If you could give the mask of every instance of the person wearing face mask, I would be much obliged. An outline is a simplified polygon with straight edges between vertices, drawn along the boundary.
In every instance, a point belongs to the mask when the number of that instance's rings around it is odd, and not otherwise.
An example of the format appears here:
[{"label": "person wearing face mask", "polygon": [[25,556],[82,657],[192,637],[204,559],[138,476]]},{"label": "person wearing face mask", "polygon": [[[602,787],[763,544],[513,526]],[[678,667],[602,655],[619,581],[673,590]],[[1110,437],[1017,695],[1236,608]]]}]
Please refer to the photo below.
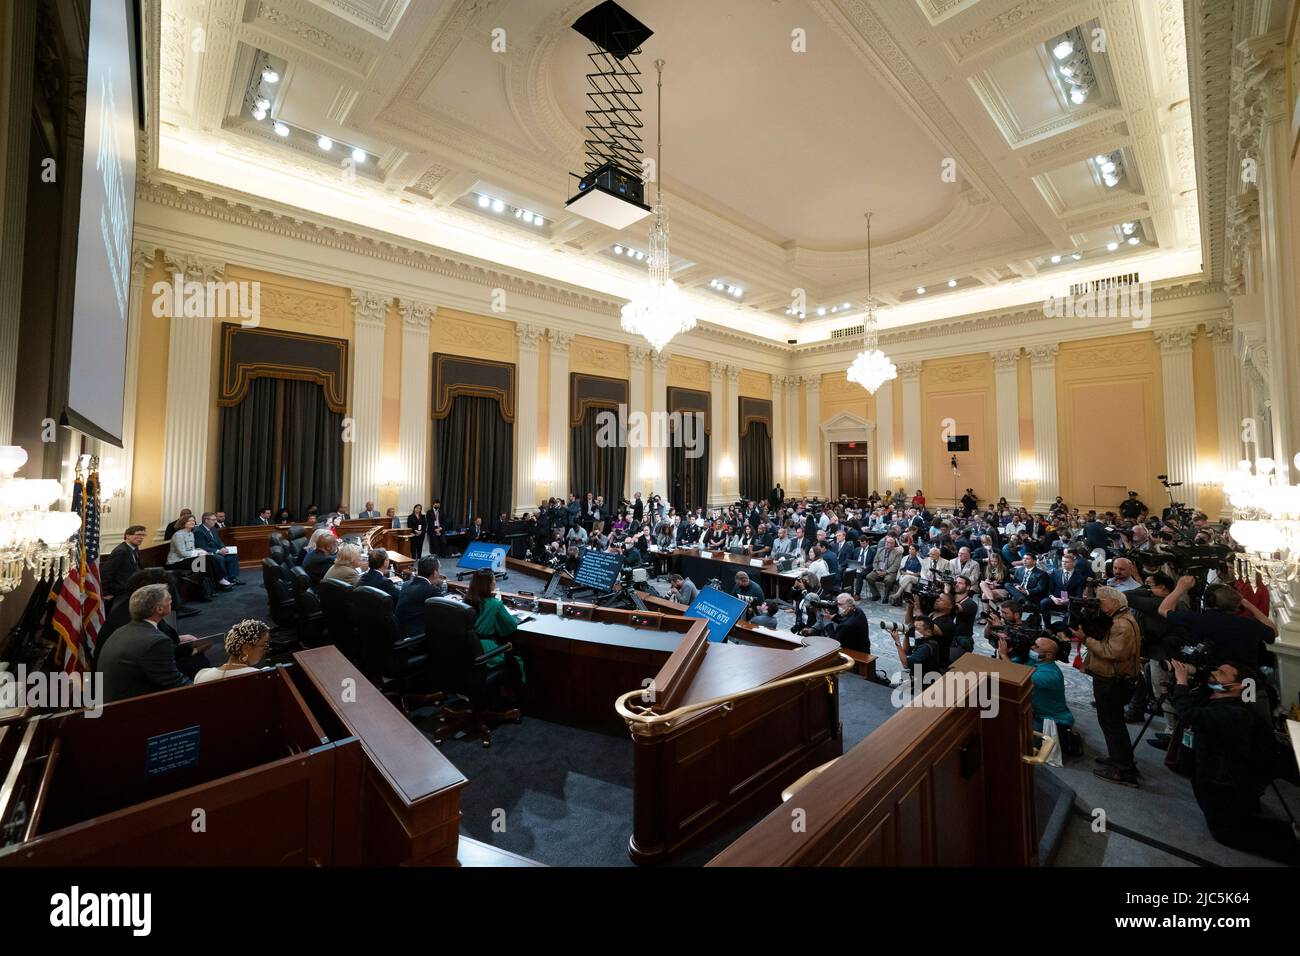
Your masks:
[{"label": "person wearing face mask", "polygon": [[1132,696],[1139,669],[1140,635],[1138,623],[1129,607],[1125,593],[1113,587],[1106,586],[1096,589],[1101,611],[1109,620],[1109,630],[1103,638],[1087,637],[1081,626],[1072,627],[1071,634],[1086,646],[1085,671],[1092,679],[1098,721],[1106,741],[1108,756],[1097,760],[1101,765],[1093,773],[1106,780],[1135,788],[1139,786],[1139,774],[1134,760],[1132,745],[1124,718],[1124,708]]},{"label": "person wearing face mask", "polygon": [[[1035,640],[1029,649],[1027,661],[1017,661],[1033,668],[1032,704],[1034,729],[1041,731],[1044,720],[1051,719],[1058,728],[1073,729],[1074,718],[1067,705],[1063,674],[1057,663],[1061,653],[1059,643],[1049,636],[1044,635]],[[1014,660],[1009,653],[1007,638],[1003,636],[998,641],[998,656],[1005,660]]]},{"label": "person wearing face mask", "polygon": [[1174,659],[1173,701],[1184,733],[1184,748],[1191,748],[1193,791],[1213,838],[1222,844],[1292,865],[1300,865],[1300,842],[1288,821],[1260,816],[1259,794],[1272,777],[1271,756],[1274,743],[1266,708],[1260,702],[1267,699],[1259,672],[1247,664],[1226,661],[1210,672],[1204,691],[1193,691],[1189,685],[1190,665]]}]

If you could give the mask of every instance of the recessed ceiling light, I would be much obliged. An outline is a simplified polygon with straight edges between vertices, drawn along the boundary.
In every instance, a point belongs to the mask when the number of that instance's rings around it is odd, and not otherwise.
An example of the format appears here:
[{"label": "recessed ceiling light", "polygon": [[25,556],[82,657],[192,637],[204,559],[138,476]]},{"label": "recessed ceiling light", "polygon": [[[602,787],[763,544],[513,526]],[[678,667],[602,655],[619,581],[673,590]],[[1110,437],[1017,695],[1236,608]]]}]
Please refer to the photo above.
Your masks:
[{"label": "recessed ceiling light", "polygon": [[1058,264],[1061,260],[1061,255],[1053,255],[1050,261],[1054,264]]},{"label": "recessed ceiling light", "polygon": [[623,251],[623,247],[620,245],[616,245],[612,248],[615,255],[621,255]]},{"label": "recessed ceiling light", "polygon": [[260,110],[264,112],[269,111],[271,105],[269,100],[263,97],[255,100],[255,109]]},{"label": "recessed ceiling light", "polygon": [[1072,103],[1079,105],[1085,102],[1088,96],[1088,90],[1083,87],[1072,87],[1069,97]]},{"label": "recessed ceiling light", "polygon": [[267,114],[267,110],[260,108],[254,108],[252,112],[254,119],[260,122],[266,118]]},{"label": "recessed ceiling light", "polygon": [[1071,255],[1071,258],[1076,261],[1081,260],[1081,253],[1076,252]]},{"label": "recessed ceiling light", "polygon": [[491,201],[488,196],[480,194],[477,200],[477,205],[481,208],[486,208],[490,205]]},{"label": "recessed ceiling light", "polygon": [[1053,48],[1053,54],[1057,60],[1064,60],[1074,51],[1074,44],[1069,40],[1063,40]]},{"label": "recessed ceiling light", "polygon": [[1108,174],[1104,174],[1103,181],[1108,188],[1114,188],[1118,183],[1118,178],[1113,172]]},{"label": "recessed ceiling light", "polygon": [[505,210],[505,204],[500,198],[492,201],[491,207],[493,211],[499,213]]},{"label": "recessed ceiling light", "polygon": [[353,148],[352,153],[352,158],[355,163],[361,164],[365,162],[367,158],[367,154],[365,150],[358,147],[359,148]]},{"label": "recessed ceiling light", "polygon": [[915,291],[919,295],[924,295],[927,289],[923,286],[918,286]]},{"label": "recessed ceiling light", "polygon": [[1058,67],[1058,72],[1067,78],[1072,76],[1074,71],[1069,64],[1063,64]]},{"label": "recessed ceiling light", "polygon": [[949,288],[955,288],[957,285],[957,280],[954,278],[950,278],[947,283]]},{"label": "recessed ceiling light", "polygon": [[320,149],[324,151],[331,151],[333,144],[333,140],[326,136],[322,135],[318,137],[317,143]]},{"label": "recessed ceiling light", "polygon": [[826,314],[826,310],[824,307],[820,307],[817,311],[817,316],[823,316]]},{"label": "recessed ceiling light", "polygon": [[543,217],[539,215],[534,216],[533,224],[538,227],[543,226],[545,221]]},{"label": "recessed ceiling light", "polygon": [[522,214],[522,218],[525,223],[531,224],[533,218],[533,214],[529,211],[524,211]]},{"label": "recessed ceiling light", "polygon": [[524,215],[524,211],[517,207],[514,211],[515,218],[520,218]]},{"label": "recessed ceiling light", "polygon": [[268,66],[263,69],[261,74],[262,80],[267,83],[272,85],[277,84],[280,78],[278,72]]},{"label": "recessed ceiling light", "polygon": [[850,303],[846,302],[842,304],[841,308],[846,310],[850,308]]},{"label": "recessed ceiling light", "polygon": [[1100,164],[1101,171],[1105,174],[1114,174],[1117,168],[1115,163],[1108,159]]},{"label": "recessed ceiling light", "polygon": [[278,136],[285,137],[289,135],[290,131],[289,127],[282,122],[276,121],[273,127],[274,131]]},{"label": "recessed ceiling light", "polygon": [[1116,251],[1118,247],[1118,241],[1113,241],[1108,242],[1106,247],[1108,251]]},{"label": "recessed ceiling light", "polygon": [[734,290],[733,294],[736,298],[740,298],[743,294],[743,290],[738,287]]},{"label": "recessed ceiling light", "polygon": [[1130,236],[1127,240],[1128,245],[1135,245],[1139,244],[1139,239],[1135,236]]},{"label": "recessed ceiling light", "polygon": [[1122,224],[1122,230],[1125,235],[1131,235],[1135,232],[1136,224],[1132,222],[1126,222]]}]

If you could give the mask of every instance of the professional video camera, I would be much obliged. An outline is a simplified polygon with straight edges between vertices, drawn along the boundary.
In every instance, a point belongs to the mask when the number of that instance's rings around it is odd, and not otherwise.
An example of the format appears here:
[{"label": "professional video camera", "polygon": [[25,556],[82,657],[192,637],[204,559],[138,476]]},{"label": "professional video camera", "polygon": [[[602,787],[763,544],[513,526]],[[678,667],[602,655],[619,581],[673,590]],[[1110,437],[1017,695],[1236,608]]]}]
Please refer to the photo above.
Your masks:
[{"label": "professional video camera", "polygon": [[1053,633],[1045,629],[1022,624],[1002,627],[993,629],[993,640],[1000,638],[1006,639],[1010,656],[1021,661],[1028,659],[1029,651],[1037,640],[1042,637],[1049,637],[1060,644],[1060,639]]},{"label": "professional video camera", "polygon": [[933,577],[929,580],[918,583],[913,593],[918,599],[921,611],[927,615],[933,612],[937,597],[946,592],[954,580],[954,576],[949,572],[934,572]]},{"label": "professional video camera", "polygon": [[808,599],[807,603],[810,608],[820,612],[822,611],[831,612],[836,611],[838,606],[836,601],[826,599],[819,597],[812,597]]},{"label": "professional video camera", "polygon": [[1112,619],[1102,611],[1099,598],[1074,598],[1069,599],[1069,621],[1071,626],[1079,626],[1087,637],[1099,640],[1104,639],[1109,633]]},{"label": "professional video camera", "polygon": [[1216,659],[1211,646],[1207,643],[1181,645],[1171,655],[1173,659],[1178,660],[1194,668],[1193,676],[1202,679],[1220,662]]}]

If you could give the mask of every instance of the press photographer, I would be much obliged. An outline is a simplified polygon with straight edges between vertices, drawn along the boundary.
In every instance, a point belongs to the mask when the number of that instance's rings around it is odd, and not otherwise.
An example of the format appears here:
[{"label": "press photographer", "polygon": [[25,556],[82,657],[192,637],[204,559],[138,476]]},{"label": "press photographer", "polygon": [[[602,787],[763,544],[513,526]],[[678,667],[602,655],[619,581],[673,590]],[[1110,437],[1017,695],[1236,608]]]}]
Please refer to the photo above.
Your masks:
[{"label": "press photographer", "polygon": [[[1150,700],[1163,701],[1162,708],[1168,726],[1172,727],[1175,719],[1172,701],[1168,696],[1172,673],[1169,661],[1188,640],[1184,627],[1157,613],[1161,604],[1173,591],[1176,583],[1167,575],[1158,572],[1147,576],[1145,587],[1127,592],[1129,604],[1139,622],[1142,638],[1141,655],[1143,662],[1143,673],[1138,680],[1134,696],[1124,714],[1128,723],[1142,723]],[[1168,733],[1154,735],[1155,746],[1168,747],[1169,737]],[[1179,599],[1176,609],[1180,611],[1188,610],[1190,605],[1186,594]]]},{"label": "press photographer", "polygon": [[939,662],[941,671],[946,669],[951,657],[951,651],[957,631],[953,597],[945,591],[930,589],[913,595],[905,605],[904,626],[908,628],[921,621],[928,622],[930,635],[937,643],[940,651]]},{"label": "press photographer", "polygon": [[1261,653],[1267,653],[1263,645],[1275,643],[1278,626],[1252,604],[1243,601],[1240,593],[1227,585],[1216,584],[1206,588],[1203,598],[1206,611],[1177,610],[1178,602],[1195,587],[1197,580],[1193,575],[1182,575],[1174,589],[1161,603],[1157,613],[1185,629],[1190,643],[1208,647],[1213,663],[1232,660],[1254,667],[1260,666]]},{"label": "press photographer", "polygon": [[1071,634],[1086,647],[1084,670],[1093,680],[1094,701],[1099,724],[1106,741],[1108,757],[1098,759],[1102,765],[1093,771],[1100,778],[1135,788],[1139,786],[1139,775],[1133,757],[1132,745],[1124,718],[1124,709],[1132,697],[1138,672],[1141,639],[1137,620],[1129,609],[1125,593],[1108,586],[1096,589],[1102,615],[1109,619],[1109,628],[1103,638],[1089,636],[1084,626],[1072,626]]},{"label": "press photographer", "polygon": [[1246,700],[1261,692],[1262,681],[1257,670],[1245,664],[1225,662],[1213,669],[1203,690],[1190,687],[1191,666],[1175,659],[1173,699],[1180,723],[1191,739],[1193,791],[1212,835],[1219,843],[1292,865],[1300,865],[1300,845],[1289,822],[1260,816],[1259,795],[1272,777],[1273,735],[1266,710],[1260,708],[1258,699]]},{"label": "press photographer", "polygon": [[824,636],[835,640],[843,647],[870,654],[869,623],[864,613],[847,593],[840,593],[833,602],[818,602],[817,608],[819,620],[815,625],[806,629],[802,633]]},{"label": "press photographer", "polygon": [[1044,632],[1032,642],[1023,659],[1016,659],[1005,635],[998,640],[998,657],[1033,667],[1032,701],[1034,729],[1042,732],[1044,720],[1052,720],[1057,728],[1063,753],[1072,756],[1082,753],[1082,742],[1073,734],[1074,718],[1066,702],[1064,677],[1057,662],[1063,654],[1062,643]]}]

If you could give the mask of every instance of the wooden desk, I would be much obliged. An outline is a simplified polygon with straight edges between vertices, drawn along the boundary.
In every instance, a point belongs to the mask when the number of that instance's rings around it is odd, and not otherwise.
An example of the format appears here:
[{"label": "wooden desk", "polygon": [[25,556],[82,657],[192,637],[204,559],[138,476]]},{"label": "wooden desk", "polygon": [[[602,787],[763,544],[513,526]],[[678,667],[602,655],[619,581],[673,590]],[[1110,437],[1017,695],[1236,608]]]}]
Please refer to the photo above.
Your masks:
[{"label": "wooden desk", "polygon": [[[702,588],[711,579],[717,577],[724,591],[731,591],[737,572],[744,571],[760,584],[768,597],[778,597],[778,585],[777,564],[769,559],[752,559],[746,556],[734,555],[721,550],[705,551],[678,548],[671,552],[670,559],[675,570]],[[752,565],[753,560],[761,561],[759,565]]]},{"label": "wooden desk", "polygon": [[[301,523],[280,525],[263,525],[229,526],[221,529],[221,538],[225,544],[237,547],[241,568],[260,566],[262,560],[270,555],[270,534],[278,532],[288,540],[291,528]],[[341,523],[338,527],[340,538],[353,537],[364,538],[371,530],[378,529],[379,533],[375,537],[375,543],[389,551],[409,555],[409,535],[399,529],[393,529],[389,518],[372,519],[350,519]]]}]

